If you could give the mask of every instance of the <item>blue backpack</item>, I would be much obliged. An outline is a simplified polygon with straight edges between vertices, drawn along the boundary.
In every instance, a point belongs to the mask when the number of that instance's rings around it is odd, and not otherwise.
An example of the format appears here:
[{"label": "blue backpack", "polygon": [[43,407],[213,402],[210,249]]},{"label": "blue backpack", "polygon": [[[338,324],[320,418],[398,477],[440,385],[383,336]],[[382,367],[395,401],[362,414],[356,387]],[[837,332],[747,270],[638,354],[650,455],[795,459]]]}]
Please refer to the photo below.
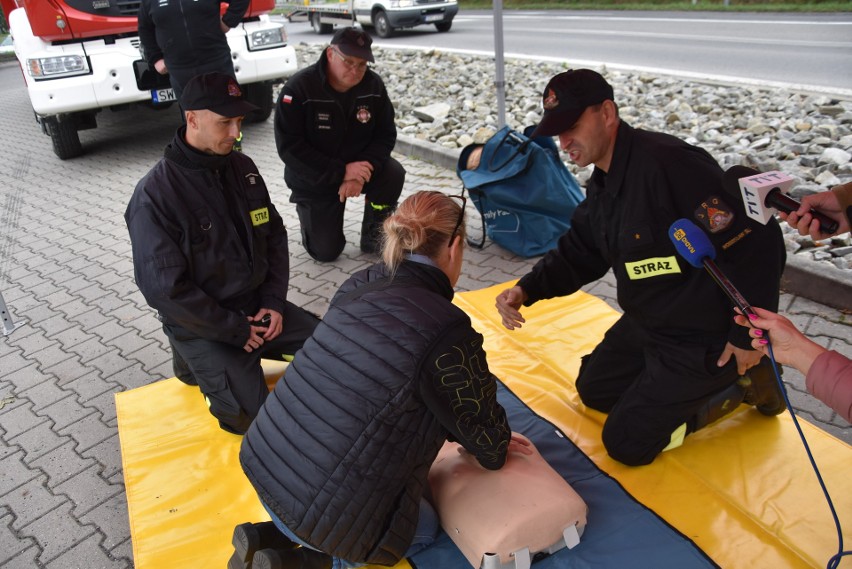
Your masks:
[{"label": "blue backpack", "polygon": [[[573,212],[584,197],[577,181],[560,159],[557,146],[551,137],[527,138],[535,127],[527,127],[523,135],[507,126],[495,133],[484,145],[470,144],[462,150],[457,167],[457,173],[483,220],[483,235],[479,242],[468,240],[469,245],[479,248],[483,247],[486,235],[496,243],[520,256],[529,257],[540,255],[555,247],[558,238],[568,230]],[[471,152],[481,147],[482,151],[478,165],[472,169],[466,169]]]}]

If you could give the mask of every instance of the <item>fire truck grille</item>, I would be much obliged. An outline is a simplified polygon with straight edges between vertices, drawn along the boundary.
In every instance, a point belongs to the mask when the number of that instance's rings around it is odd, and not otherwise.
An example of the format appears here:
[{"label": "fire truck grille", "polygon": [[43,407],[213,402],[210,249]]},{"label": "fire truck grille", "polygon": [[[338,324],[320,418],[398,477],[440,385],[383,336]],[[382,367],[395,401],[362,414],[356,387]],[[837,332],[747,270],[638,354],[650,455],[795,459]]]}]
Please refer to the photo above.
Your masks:
[{"label": "fire truck grille", "polygon": [[136,16],[138,13],[141,4],[141,0],[116,0],[116,4],[122,16]]},{"label": "fire truck grille", "polygon": [[65,0],[65,3],[69,6],[84,13],[107,17],[136,17],[141,4],[141,0]]}]

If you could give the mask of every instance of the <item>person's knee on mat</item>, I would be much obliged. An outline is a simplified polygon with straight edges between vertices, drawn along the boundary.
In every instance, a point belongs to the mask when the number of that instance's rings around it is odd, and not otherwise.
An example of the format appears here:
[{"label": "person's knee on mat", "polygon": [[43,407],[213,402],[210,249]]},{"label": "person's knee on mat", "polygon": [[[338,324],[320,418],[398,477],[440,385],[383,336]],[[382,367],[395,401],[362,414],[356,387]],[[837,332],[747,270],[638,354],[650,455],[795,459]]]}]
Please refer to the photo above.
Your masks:
[{"label": "person's knee on mat", "polygon": [[643,466],[651,463],[670,442],[670,436],[663,440],[640,439],[632,435],[629,429],[622,426],[615,425],[608,419],[603,426],[602,441],[609,456],[615,460],[628,466]]},{"label": "person's knee on mat", "polygon": [[253,421],[254,416],[247,414],[245,411],[234,404],[223,402],[217,397],[211,398],[208,394],[205,399],[211,414],[218,420],[220,428],[224,431],[239,435],[244,435]]}]

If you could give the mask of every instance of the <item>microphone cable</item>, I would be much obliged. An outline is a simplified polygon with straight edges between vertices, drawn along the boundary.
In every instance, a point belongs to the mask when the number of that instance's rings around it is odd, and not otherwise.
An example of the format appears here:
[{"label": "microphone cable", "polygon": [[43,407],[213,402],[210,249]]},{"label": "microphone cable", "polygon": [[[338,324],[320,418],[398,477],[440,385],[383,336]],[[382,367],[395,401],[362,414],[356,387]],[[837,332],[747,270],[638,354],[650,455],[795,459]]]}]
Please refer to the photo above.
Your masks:
[{"label": "microphone cable", "polygon": [[778,365],[775,360],[769,331],[765,331],[765,337],[768,341],[767,346],[770,359],[773,366],[773,371],[777,381],[780,386],[782,394],[788,410],[805,449],[808,458],[814,471],[831,512],[837,533],[838,543],[838,552],[831,557],[827,562],[826,569],[837,569],[842,558],[846,556],[852,555],[852,550],[843,551],[843,537],[841,525],[834,505],[801,427],[788,397],[787,391],[778,371]]}]

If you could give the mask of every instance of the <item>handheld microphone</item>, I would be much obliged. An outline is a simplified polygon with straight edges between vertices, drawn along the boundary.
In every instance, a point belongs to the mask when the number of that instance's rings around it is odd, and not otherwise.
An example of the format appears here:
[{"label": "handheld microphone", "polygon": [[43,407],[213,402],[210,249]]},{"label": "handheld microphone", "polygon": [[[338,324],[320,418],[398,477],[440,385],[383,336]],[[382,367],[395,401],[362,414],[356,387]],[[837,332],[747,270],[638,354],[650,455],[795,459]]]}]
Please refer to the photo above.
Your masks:
[{"label": "handheld microphone", "polygon": [[707,236],[698,226],[686,219],[679,219],[670,226],[668,233],[680,256],[684,258],[689,264],[697,268],[704,267],[714,280],[743,314],[749,316],[755,313],[751,306],[715,263],[715,249]]},{"label": "handheld microphone", "polygon": [[[746,214],[751,218],[756,220],[765,225],[773,215],[776,210],[788,214],[798,210],[802,203],[786,195],[794,182],[793,178],[783,173],[776,171],[761,173],[756,170],[743,166],[733,166],[726,171],[723,176],[723,186],[727,192],[736,195],[741,195],[744,202]],[[838,222],[812,208],[809,213],[820,222],[820,232],[827,234],[834,234],[838,229]]]}]

